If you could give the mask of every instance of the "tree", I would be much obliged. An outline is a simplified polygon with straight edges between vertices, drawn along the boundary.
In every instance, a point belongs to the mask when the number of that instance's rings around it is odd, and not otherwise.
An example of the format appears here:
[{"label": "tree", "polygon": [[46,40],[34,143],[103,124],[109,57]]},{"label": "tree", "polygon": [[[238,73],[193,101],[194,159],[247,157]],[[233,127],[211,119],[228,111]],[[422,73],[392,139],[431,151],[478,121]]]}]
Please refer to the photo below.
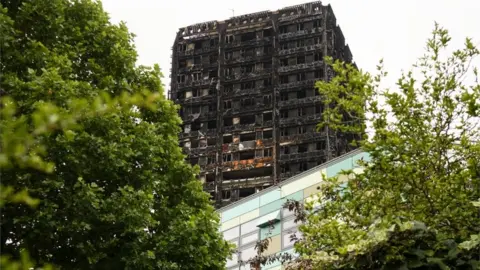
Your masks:
[{"label": "tree", "polygon": [[[177,106],[164,98],[159,67],[135,67],[136,53],[133,43],[133,37],[124,24],[112,25],[100,2],[87,0],[15,1],[1,1],[0,12],[1,59],[0,67],[2,96],[1,142],[2,152],[0,158],[2,184],[1,243],[2,254],[18,260],[22,250],[27,250],[36,266],[50,263],[64,269],[223,269],[231,248],[218,231],[219,219],[196,177],[197,170],[186,163],[177,142],[181,121],[177,114]],[[36,208],[15,202],[33,202]]]},{"label": "tree", "polygon": [[[450,39],[447,31],[436,24],[432,38],[427,41],[427,52],[414,67],[415,69],[400,77],[397,92],[381,89],[381,79],[387,75],[380,61],[378,68],[379,74],[375,76],[359,70],[349,64],[324,58],[336,76],[329,82],[319,81],[316,85],[323,99],[325,110],[319,128],[326,127],[349,135],[354,146],[359,146],[370,155],[369,161],[358,161],[364,170],[360,173],[348,170],[339,173],[348,177],[331,177],[318,187],[318,201],[306,204],[289,199],[284,206],[295,213],[295,222],[303,222],[299,227],[302,237],[293,236],[294,248],[299,257],[295,258],[288,254],[263,255],[269,244],[269,238],[257,242],[257,255],[246,263],[257,270],[263,265],[278,260],[287,263],[286,269],[477,269],[480,263],[480,92],[477,69],[473,67],[473,82],[467,85],[464,80],[469,72],[472,60],[480,53],[470,39],[466,39],[465,48],[453,52],[448,58],[444,54],[448,47]],[[415,79],[418,73],[422,79]],[[369,125],[370,134],[366,132]]]},{"label": "tree", "polygon": [[[99,116],[108,113],[116,113],[131,109],[132,105],[142,108],[154,108],[157,95],[149,94],[147,99],[135,93],[135,95],[123,95],[123,97],[106,100],[99,96],[90,105],[86,99],[71,100],[71,106],[65,110],[49,103],[40,104],[31,115],[16,117],[17,110],[15,102],[8,97],[1,98],[0,107],[0,135],[1,141],[0,168],[3,172],[18,167],[44,173],[51,173],[55,165],[46,161],[42,158],[46,151],[42,144],[42,136],[50,134],[55,131],[61,131],[68,135],[73,130],[81,130],[78,120],[86,117]],[[39,200],[30,196],[27,187],[15,186],[6,186],[1,183],[0,188],[0,209],[7,204],[22,204],[34,208],[39,204]],[[3,252],[0,261],[0,268],[10,270],[30,270],[36,265],[29,257],[28,250],[22,249],[19,253],[20,260],[12,259],[10,254]],[[46,264],[41,269],[52,269],[52,265]]]},{"label": "tree", "polygon": [[326,111],[320,126],[357,134],[360,139],[354,142],[370,155],[369,162],[360,161],[364,168],[363,173],[344,171],[350,180],[342,183],[340,176],[327,179],[325,185],[319,186],[321,207],[306,206],[305,224],[300,226],[303,238],[294,245],[299,258],[291,263],[291,269],[478,269],[480,262],[480,154],[480,87],[476,68],[471,69],[471,61],[480,53],[470,39],[466,39],[464,48],[447,55],[450,39],[448,31],[436,25],[431,39],[427,42],[426,53],[411,71],[399,77],[395,91],[381,88],[381,79],[387,75],[381,63],[375,76],[338,61],[326,60],[332,67],[336,76],[329,82],[317,82],[317,87],[324,98]]}]

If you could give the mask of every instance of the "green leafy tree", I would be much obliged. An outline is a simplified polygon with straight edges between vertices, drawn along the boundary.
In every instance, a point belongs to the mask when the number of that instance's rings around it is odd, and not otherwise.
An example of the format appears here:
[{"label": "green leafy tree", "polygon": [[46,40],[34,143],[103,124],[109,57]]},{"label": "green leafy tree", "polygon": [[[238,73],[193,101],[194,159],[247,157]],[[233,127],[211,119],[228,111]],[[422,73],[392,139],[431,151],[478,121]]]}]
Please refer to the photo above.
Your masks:
[{"label": "green leafy tree", "polygon": [[350,65],[326,59],[337,75],[329,82],[318,82],[317,87],[324,98],[326,110],[320,127],[327,125],[331,129],[356,134],[358,139],[355,143],[369,153],[371,160],[359,163],[365,167],[362,174],[346,171],[340,173],[348,177],[333,177],[319,187],[319,206],[307,205],[303,225],[299,226],[303,236],[295,245],[299,258],[291,262],[290,269],[478,269],[480,265],[480,201],[480,87],[476,68],[471,67],[472,60],[480,53],[470,39],[466,39],[464,48],[448,53],[450,38],[448,31],[436,25],[432,37],[427,42],[426,53],[410,71],[400,77],[394,90],[382,88],[381,81],[387,74],[380,63],[377,76],[356,69]]},{"label": "green leafy tree", "polygon": [[[126,110],[130,110],[133,105],[143,108],[154,109],[158,95],[145,93],[149,96],[145,98],[140,95],[124,95],[118,98],[111,99],[104,95],[98,97],[91,103],[84,99],[71,100],[71,106],[65,110],[49,103],[42,103],[29,115],[16,116],[17,111],[15,102],[8,97],[1,98],[0,106],[0,135],[1,141],[0,168],[3,172],[17,167],[41,173],[51,173],[55,165],[42,159],[47,151],[42,143],[42,137],[56,131],[62,131],[68,136],[74,130],[82,129],[78,121],[86,117],[99,116],[108,113],[116,113]],[[39,200],[31,197],[28,191],[28,187],[16,186],[6,186],[0,183],[0,209],[7,204],[22,204],[34,208],[39,204]],[[12,254],[3,252],[0,258],[0,268],[10,270],[31,270],[36,264],[30,258],[28,251],[23,247],[19,252],[19,260],[12,259]],[[52,265],[46,264],[41,269],[52,269]]]},{"label": "green leafy tree", "polygon": [[185,163],[177,138],[181,122],[175,105],[163,97],[160,68],[135,67],[137,55],[133,43],[133,37],[124,24],[112,25],[100,2],[87,0],[17,1],[1,1],[0,12],[1,60],[0,64],[2,104],[0,166],[1,170],[1,249],[2,263],[22,258],[23,251],[28,251],[34,266],[50,263],[62,269],[223,269],[231,248],[218,231],[219,219],[196,177],[196,170]]}]

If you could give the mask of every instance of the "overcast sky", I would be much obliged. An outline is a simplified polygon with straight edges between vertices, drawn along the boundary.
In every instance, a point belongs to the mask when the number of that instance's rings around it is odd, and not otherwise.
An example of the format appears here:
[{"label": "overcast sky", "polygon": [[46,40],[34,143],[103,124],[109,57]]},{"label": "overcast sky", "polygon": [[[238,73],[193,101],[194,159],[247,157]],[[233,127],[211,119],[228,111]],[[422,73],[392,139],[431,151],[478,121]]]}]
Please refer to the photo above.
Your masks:
[{"label": "overcast sky", "polygon": [[[387,84],[392,85],[402,69],[409,69],[416,59],[423,54],[426,40],[430,34],[436,21],[449,30],[453,38],[452,45],[461,46],[465,37],[472,37],[475,44],[480,45],[480,0],[459,0],[455,1],[437,0],[405,0],[401,1],[387,0],[329,0],[322,4],[331,4],[337,20],[351,49],[354,60],[360,68],[369,71],[374,71],[379,59],[384,58],[386,67],[390,74]],[[104,8],[110,15],[113,22],[125,21],[131,32],[136,34],[135,42],[139,55],[138,64],[148,65],[159,64],[165,76],[163,80],[167,91],[169,87],[169,74],[171,66],[171,50],[177,30],[181,27],[210,20],[224,20],[232,16],[232,8],[237,15],[267,10],[276,10],[283,7],[309,2],[300,0],[179,0],[175,1],[157,0],[103,0]]]}]

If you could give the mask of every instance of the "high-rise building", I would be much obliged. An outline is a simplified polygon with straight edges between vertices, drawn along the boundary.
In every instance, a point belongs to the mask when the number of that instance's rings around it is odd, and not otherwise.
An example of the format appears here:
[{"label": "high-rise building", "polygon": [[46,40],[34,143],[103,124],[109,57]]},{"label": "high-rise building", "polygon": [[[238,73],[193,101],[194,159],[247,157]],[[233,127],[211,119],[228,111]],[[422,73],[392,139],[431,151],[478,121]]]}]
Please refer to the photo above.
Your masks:
[{"label": "high-rise building", "polygon": [[319,1],[283,8],[276,11],[266,11],[233,17],[223,21],[210,21],[181,28],[177,34],[173,48],[170,99],[181,105],[180,115],[184,122],[180,140],[189,161],[200,166],[200,179],[219,207],[257,192],[351,150],[348,144],[348,136],[327,129],[317,130],[316,125],[320,121],[323,108],[320,95],[314,88],[315,81],[332,79],[334,72],[323,62],[323,56],[328,56],[348,62],[352,62],[352,56],[330,5],[324,6]]}]

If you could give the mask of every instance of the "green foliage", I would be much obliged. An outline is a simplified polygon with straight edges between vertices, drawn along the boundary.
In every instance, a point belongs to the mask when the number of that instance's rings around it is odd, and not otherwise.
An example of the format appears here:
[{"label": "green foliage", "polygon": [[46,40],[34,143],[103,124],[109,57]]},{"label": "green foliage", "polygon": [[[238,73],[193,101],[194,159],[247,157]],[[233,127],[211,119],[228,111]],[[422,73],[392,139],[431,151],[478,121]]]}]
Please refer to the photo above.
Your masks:
[{"label": "green foliage", "polygon": [[[0,166],[2,170],[1,205],[1,235],[2,269],[25,269],[50,263],[61,269],[223,269],[231,248],[218,231],[219,219],[195,175],[196,170],[184,162],[184,156],[178,146],[178,134],[181,122],[174,104],[163,97],[160,68],[135,67],[136,53],[132,41],[133,36],[123,24],[113,25],[97,1],[80,0],[26,1],[7,1],[0,6],[0,28],[2,55],[0,66],[2,95],[0,128],[1,140]],[[29,251],[32,264],[24,255]]]},{"label": "green foliage", "polygon": [[[447,55],[450,38],[447,31],[436,25],[432,37],[427,43],[426,53],[410,71],[400,77],[395,91],[381,88],[381,79],[387,75],[380,62],[378,74],[374,76],[344,64],[327,59],[337,75],[331,82],[317,82],[321,95],[325,97],[326,112],[322,124],[330,128],[363,135],[356,143],[370,154],[371,159],[368,164],[360,162],[365,168],[362,174],[345,171],[350,180],[344,184],[337,176],[329,179],[320,187],[321,207],[312,211],[312,205],[308,206],[304,225],[299,226],[304,238],[294,245],[300,257],[290,265],[292,269],[478,269],[480,260],[480,212],[477,208],[480,194],[480,87],[476,68],[471,69],[471,60],[480,54],[470,39],[466,39],[465,47]],[[364,136],[367,125],[371,132]]]},{"label": "green foliage", "polygon": [[54,267],[50,265],[46,265],[42,267],[40,267],[34,268],[35,265],[30,258],[27,251],[21,251],[20,254],[20,260],[11,260],[11,258],[7,255],[2,255],[0,258],[0,265],[1,269],[8,270],[33,270],[31,269],[40,270],[52,270],[55,268]]}]

